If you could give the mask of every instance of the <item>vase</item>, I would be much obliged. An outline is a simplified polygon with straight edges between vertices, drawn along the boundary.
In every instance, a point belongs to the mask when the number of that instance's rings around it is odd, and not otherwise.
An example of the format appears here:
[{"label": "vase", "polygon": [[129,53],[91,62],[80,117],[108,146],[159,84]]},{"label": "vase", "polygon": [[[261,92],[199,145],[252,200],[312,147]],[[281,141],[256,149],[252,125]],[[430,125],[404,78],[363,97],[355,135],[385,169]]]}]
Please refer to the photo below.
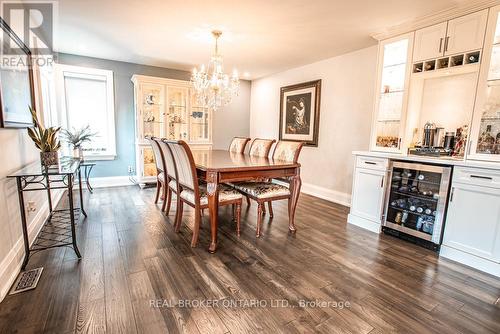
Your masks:
[{"label": "vase", "polygon": [[42,166],[49,168],[50,167],[59,165],[58,164],[58,152],[56,151],[53,151],[49,152],[40,152],[40,158]]},{"label": "vase", "polygon": [[81,147],[75,147],[73,150],[73,158],[74,158],[78,159],[83,160],[83,151]]}]

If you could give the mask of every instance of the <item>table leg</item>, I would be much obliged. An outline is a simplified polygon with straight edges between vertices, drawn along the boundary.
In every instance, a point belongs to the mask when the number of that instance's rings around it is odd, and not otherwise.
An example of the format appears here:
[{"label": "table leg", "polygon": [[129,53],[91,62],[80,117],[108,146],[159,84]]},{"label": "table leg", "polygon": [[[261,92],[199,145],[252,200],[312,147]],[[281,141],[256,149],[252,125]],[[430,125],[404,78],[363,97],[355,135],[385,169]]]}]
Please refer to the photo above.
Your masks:
[{"label": "table leg", "polygon": [[217,246],[217,238],[218,216],[219,193],[218,188],[218,172],[208,172],[206,177],[207,185],[208,201],[210,221],[211,233],[211,242],[209,248],[209,253],[215,253]]},{"label": "table leg", "polygon": [[[75,252],[78,258],[81,259],[81,255],[77,246],[76,237],[75,224],[74,213],[73,192],[73,175],[69,175],[68,178],[69,178],[68,183],[68,196],[70,215],[71,230],[72,236],[72,244]],[[81,190],[81,180],[80,182],[80,192]]]},{"label": "table leg", "polygon": [[79,167],[78,170],[79,188],[80,204],[80,208],[82,212],[82,213],[86,218],[87,216],[87,214],[84,209],[83,193],[82,186],[81,169],[81,167]]},{"label": "table leg", "polygon": [[30,248],[27,228],[26,215],[24,205],[24,195],[22,189],[22,185],[21,178],[18,177],[16,178],[17,182],[18,194],[20,209],[23,236],[25,252],[24,258],[21,269],[24,270],[28,262],[30,254]]},{"label": "table leg", "polygon": [[289,230],[293,233],[297,231],[294,221],[295,216],[295,212],[299,197],[301,188],[301,184],[302,184],[300,176],[300,170],[298,167],[295,175],[291,178],[291,197],[289,203]]},{"label": "table leg", "polygon": [[85,180],[87,188],[91,194],[92,192],[93,194],[93,187],[91,185],[89,180],[90,176],[92,170],[94,165],[89,165],[91,166],[85,166]]}]

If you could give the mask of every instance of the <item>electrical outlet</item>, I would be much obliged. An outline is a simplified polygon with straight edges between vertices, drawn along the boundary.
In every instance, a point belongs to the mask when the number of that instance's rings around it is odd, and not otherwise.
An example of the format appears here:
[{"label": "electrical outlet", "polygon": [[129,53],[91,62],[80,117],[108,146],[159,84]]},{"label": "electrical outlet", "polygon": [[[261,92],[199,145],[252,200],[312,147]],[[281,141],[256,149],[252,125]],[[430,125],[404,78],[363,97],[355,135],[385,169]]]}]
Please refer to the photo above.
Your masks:
[{"label": "electrical outlet", "polygon": [[133,174],[134,172],[134,167],[132,166],[128,166],[128,174]]},{"label": "electrical outlet", "polygon": [[28,201],[27,206],[27,211],[30,212],[35,212],[37,210],[36,203],[33,201]]}]

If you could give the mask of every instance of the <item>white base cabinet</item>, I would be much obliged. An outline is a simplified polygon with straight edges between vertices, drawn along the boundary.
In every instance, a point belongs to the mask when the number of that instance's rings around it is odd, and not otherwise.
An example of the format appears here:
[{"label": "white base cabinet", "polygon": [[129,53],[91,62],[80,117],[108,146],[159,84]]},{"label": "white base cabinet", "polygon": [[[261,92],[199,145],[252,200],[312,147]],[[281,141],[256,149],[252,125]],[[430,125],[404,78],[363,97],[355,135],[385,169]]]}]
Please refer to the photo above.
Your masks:
[{"label": "white base cabinet", "polygon": [[350,213],[348,217],[348,223],[359,226],[374,232],[379,233],[380,231],[383,209],[385,194],[385,184],[387,179],[388,159],[357,156],[356,165],[354,173],[353,189]]},{"label": "white base cabinet", "polygon": [[479,264],[481,270],[487,271],[493,274],[500,275],[500,171],[457,167],[454,172],[443,241],[443,247],[440,255],[475,267]]}]

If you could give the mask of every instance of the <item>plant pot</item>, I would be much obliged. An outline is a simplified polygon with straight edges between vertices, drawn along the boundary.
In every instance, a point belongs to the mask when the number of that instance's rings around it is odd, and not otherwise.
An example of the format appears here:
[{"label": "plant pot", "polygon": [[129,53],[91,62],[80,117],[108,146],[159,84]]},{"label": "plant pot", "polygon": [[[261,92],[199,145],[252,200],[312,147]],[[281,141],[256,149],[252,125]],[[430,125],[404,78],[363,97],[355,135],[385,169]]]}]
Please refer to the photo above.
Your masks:
[{"label": "plant pot", "polygon": [[77,158],[78,159],[83,160],[83,151],[81,147],[75,147],[73,150],[73,158]]},{"label": "plant pot", "polygon": [[58,157],[58,153],[57,151],[54,151],[50,152],[40,152],[40,158],[42,166],[47,167],[57,166],[59,162]]}]

